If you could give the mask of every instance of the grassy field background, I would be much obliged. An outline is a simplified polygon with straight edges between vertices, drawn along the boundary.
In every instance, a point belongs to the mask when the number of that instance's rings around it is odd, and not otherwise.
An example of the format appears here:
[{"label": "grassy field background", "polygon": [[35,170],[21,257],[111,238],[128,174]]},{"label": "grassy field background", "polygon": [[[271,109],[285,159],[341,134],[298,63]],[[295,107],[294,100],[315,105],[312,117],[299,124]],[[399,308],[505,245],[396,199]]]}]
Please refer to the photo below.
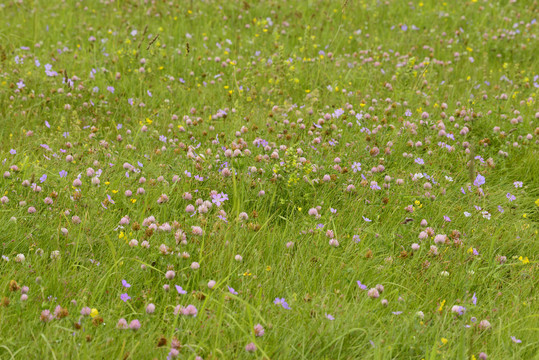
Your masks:
[{"label": "grassy field background", "polygon": [[0,359],[539,359],[538,248],[539,197],[538,10],[537,1],[351,1],[2,1],[0,5],[0,233],[2,257],[0,264]]}]

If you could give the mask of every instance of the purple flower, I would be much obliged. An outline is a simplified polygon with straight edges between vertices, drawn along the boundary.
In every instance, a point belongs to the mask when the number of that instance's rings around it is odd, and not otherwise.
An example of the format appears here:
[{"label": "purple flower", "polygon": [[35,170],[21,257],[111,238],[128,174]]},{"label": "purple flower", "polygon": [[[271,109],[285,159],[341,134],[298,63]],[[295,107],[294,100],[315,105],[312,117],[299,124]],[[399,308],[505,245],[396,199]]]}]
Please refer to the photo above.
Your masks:
[{"label": "purple flower", "polygon": [[353,237],[353,241],[357,243],[359,243],[361,240],[359,236],[360,235],[354,235]]},{"label": "purple flower", "polygon": [[511,339],[513,342],[519,344],[517,343],[522,343],[522,340],[518,339],[514,336],[511,336]]},{"label": "purple flower", "polygon": [[361,163],[357,162],[354,162],[352,165],[352,169],[354,173],[359,172],[357,171],[361,171]]},{"label": "purple flower", "polygon": [[123,294],[122,293],[120,297],[122,301],[126,302],[132,298],[126,293]]},{"label": "purple flower", "polygon": [[50,128],[50,126],[49,122],[45,120],[45,124],[47,128]]},{"label": "purple flower", "polygon": [[472,302],[475,306],[477,302],[477,300],[476,293],[474,293],[472,297]]},{"label": "purple flower", "polygon": [[479,173],[474,181],[474,186],[479,187],[484,184],[485,184],[485,177],[480,174]]},{"label": "purple flower", "polygon": [[504,213],[504,209],[500,206],[497,207],[499,212],[502,213]]},{"label": "purple flower", "polygon": [[337,212],[337,210],[333,208],[330,208],[331,213],[336,214]]},{"label": "purple flower", "polygon": [[446,222],[451,222],[451,219],[447,216],[443,215],[445,216],[443,217]]},{"label": "purple flower", "polygon": [[416,158],[415,160],[415,164],[416,163],[420,165],[424,165],[424,160],[421,158]]},{"label": "purple flower", "polygon": [[128,288],[132,286],[128,283],[127,282],[126,280],[122,280],[122,283],[123,287]]},{"label": "purple flower", "polygon": [[108,86],[107,89],[109,92],[114,93],[115,90],[114,87],[110,86]]},{"label": "purple flower", "polygon": [[363,284],[358,280],[357,283],[360,289],[365,290],[367,290],[367,286]]},{"label": "purple flower", "polygon": [[512,184],[516,187],[514,188],[519,188],[519,187],[521,188],[523,186],[523,182],[521,181],[516,181]]},{"label": "purple flower", "polygon": [[364,216],[362,216],[363,220],[367,222],[371,222],[373,221],[369,219]]},{"label": "purple flower", "polygon": [[11,149],[9,152],[10,154],[15,155],[17,153],[15,149]]},{"label": "purple flower", "polygon": [[238,292],[236,291],[231,287],[227,286],[230,293],[234,295],[238,295]]},{"label": "purple flower", "polygon": [[62,169],[59,173],[60,177],[62,178],[67,176],[67,171],[63,170]]},{"label": "purple flower", "polygon": [[147,89],[147,93],[149,97],[152,97],[152,93],[148,90]]},{"label": "purple flower", "polygon": [[509,200],[511,202],[517,199],[516,198],[514,195],[513,195],[509,193],[507,193],[506,196]]},{"label": "purple flower", "polygon": [[20,80],[20,81],[16,83],[18,84],[16,84],[18,89],[21,89],[25,87],[26,86],[23,81],[24,80]]},{"label": "purple flower", "polygon": [[175,287],[178,293],[182,295],[187,293],[187,291],[183,290],[183,288],[181,286],[177,285],[175,285]]},{"label": "purple flower", "polygon": [[277,298],[274,300],[274,304],[279,305],[280,305],[284,308],[288,310],[290,310],[291,309],[288,304],[285,300],[284,298]]},{"label": "purple flower", "polygon": [[331,320],[332,322],[335,318],[331,315],[326,313],[325,315],[327,319]]},{"label": "purple flower", "polygon": [[41,179],[39,179],[41,183],[45,182],[47,178],[47,176],[48,175],[44,174],[39,178]]},{"label": "purple flower", "polygon": [[216,204],[217,207],[220,207],[224,201],[229,200],[228,195],[221,192],[221,193],[210,196],[212,197],[212,203]]},{"label": "purple flower", "polygon": [[391,312],[395,315],[399,315],[402,314],[402,311],[397,311],[395,312]]}]

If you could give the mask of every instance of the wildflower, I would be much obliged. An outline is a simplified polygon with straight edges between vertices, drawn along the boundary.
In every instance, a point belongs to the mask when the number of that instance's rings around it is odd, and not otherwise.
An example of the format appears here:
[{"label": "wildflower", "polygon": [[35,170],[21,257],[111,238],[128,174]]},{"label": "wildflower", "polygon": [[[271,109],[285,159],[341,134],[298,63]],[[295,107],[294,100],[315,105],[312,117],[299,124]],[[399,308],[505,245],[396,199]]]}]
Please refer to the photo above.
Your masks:
[{"label": "wildflower", "polygon": [[255,334],[256,337],[260,337],[264,335],[265,331],[262,325],[260,324],[258,324],[254,326],[254,330]]},{"label": "wildflower", "polygon": [[214,280],[210,280],[208,283],[208,287],[209,289],[213,289],[215,287],[216,283]]},{"label": "wildflower", "polygon": [[53,319],[53,315],[51,314],[49,310],[44,310],[41,312],[40,319],[41,321],[46,323],[47,322],[51,321]]},{"label": "wildflower", "polygon": [[465,307],[457,305],[455,305],[451,308],[451,312],[452,312],[461,316],[465,313],[466,309]]},{"label": "wildflower", "polygon": [[360,289],[365,290],[367,290],[367,286],[363,284],[358,280],[357,283]]},{"label": "wildflower", "polygon": [[172,270],[170,270],[165,273],[165,275],[166,279],[171,280],[175,277],[175,272]]},{"label": "wildflower", "polygon": [[325,316],[328,320],[333,321],[335,318],[331,315],[326,313]]},{"label": "wildflower", "polygon": [[187,291],[183,290],[183,288],[181,286],[177,285],[175,285],[176,291],[177,289],[178,294],[181,294],[182,295],[187,293]]},{"label": "wildflower", "polygon": [[478,324],[480,325],[478,325],[481,330],[486,330],[490,328],[491,326],[490,322],[487,320],[483,320]]},{"label": "wildflower", "polygon": [[361,171],[361,163],[358,162],[354,162],[351,167],[354,173],[355,173],[359,171]]},{"label": "wildflower", "polygon": [[371,288],[371,289],[367,291],[369,292],[367,294],[369,297],[374,299],[379,297],[379,291],[375,288]]},{"label": "wildflower", "polygon": [[284,298],[277,298],[274,300],[274,304],[279,305],[280,305],[284,308],[288,310],[290,310],[291,309],[288,304],[285,300]]},{"label": "wildflower", "polygon": [[518,339],[514,336],[511,336],[511,340],[515,343],[517,344],[522,343],[522,340]]},{"label": "wildflower", "polygon": [[245,346],[245,350],[248,352],[255,352],[257,348],[255,344],[252,342],[250,343]]},{"label": "wildflower", "polygon": [[238,295],[238,292],[234,289],[231,287],[227,286],[230,293],[234,295]]},{"label": "wildflower", "polygon": [[90,312],[90,316],[93,318],[96,318],[99,314],[98,310],[94,308],[92,308]]},{"label": "wildflower", "polygon": [[484,184],[485,184],[485,177],[480,174],[479,173],[474,181],[474,186],[479,187]]},{"label": "wildflower", "polygon": [[117,323],[116,327],[119,329],[127,329],[128,327],[127,321],[123,318],[120,318]]},{"label": "wildflower", "polygon": [[88,307],[83,307],[81,310],[80,314],[83,316],[89,316],[91,313],[91,309]]},{"label": "wildflower", "polygon": [[140,329],[141,325],[140,321],[136,319],[134,320],[132,320],[129,325],[129,328],[136,331],[136,330]]},{"label": "wildflower", "polygon": [[120,297],[122,301],[126,302],[132,298],[126,293],[123,294],[122,293]]}]

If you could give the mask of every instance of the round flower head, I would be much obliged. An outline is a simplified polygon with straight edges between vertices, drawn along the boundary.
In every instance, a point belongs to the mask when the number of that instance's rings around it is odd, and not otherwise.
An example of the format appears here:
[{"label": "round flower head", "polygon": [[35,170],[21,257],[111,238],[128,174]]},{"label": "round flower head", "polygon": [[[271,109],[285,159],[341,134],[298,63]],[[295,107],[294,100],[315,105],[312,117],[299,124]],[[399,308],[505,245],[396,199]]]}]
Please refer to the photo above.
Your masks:
[{"label": "round flower head", "polygon": [[371,288],[371,289],[367,291],[369,292],[367,294],[369,297],[374,299],[379,297],[379,291],[375,288]]},{"label": "round flower head", "polygon": [[136,331],[136,330],[140,329],[141,325],[140,321],[137,319],[133,320],[132,320],[129,325],[129,328]]},{"label": "round flower head", "polygon": [[193,235],[200,236],[204,235],[203,234],[203,231],[201,227],[197,226],[192,226],[192,231]]},{"label": "round flower head", "polygon": [[435,236],[434,240],[435,244],[444,244],[447,238],[445,234],[439,234]]},{"label": "round flower head", "polygon": [[245,346],[245,350],[248,352],[255,352],[257,348],[256,349],[256,345],[252,342],[250,343]]},{"label": "round flower head", "polygon": [[85,307],[83,308],[82,308],[80,313],[81,313],[82,316],[89,316],[91,312],[91,309],[89,307]]},{"label": "round flower head", "polygon": [[146,309],[146,313],[151,314],[153,314],[155,311],[155,305],[152,303],[151,303],[147,305]]},{"label": "round flower head", "polygon": [[486,330],[490,328],[491,326],[490,322],[487,320],[482,320],[479,324],[479,328],[482,330]]},{"label": "round flower head", "polygon": [[127,321],[123,318],[121,318],[120,320],[119,318],[117,325],[115,326],[119,329],[127,329],[128,327]]},{"label": "round flower head", "polygon": [[213,289],[215,287],[216,283],[214,280],[210,280],[207,285],[209,289]]},{"label": "round flower head", "polygon": [[486,353],[482,352],[480,354],[479,352],[478,358],[481,360],[486,360],[488,357]]},{"label": "round flower head", "polygon": [[258,324],[254,326],[254,328],[255,336],[260,337],[264,335],[265,331],[262,325],[260,324]]},{"label": "round flower head", "polygon": [[175,272],[172,270],[168,270],[170,271],[167,271],[165,275],[166,279],[170,280],[174,279],[175,275]]}]

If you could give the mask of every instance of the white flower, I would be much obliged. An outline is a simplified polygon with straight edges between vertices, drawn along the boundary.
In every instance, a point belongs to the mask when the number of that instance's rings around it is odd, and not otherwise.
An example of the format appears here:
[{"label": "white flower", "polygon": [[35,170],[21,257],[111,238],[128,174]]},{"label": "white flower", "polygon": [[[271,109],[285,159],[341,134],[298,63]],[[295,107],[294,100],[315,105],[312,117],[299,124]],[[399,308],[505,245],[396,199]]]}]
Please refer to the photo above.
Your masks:
[{"label": "white flower", "polygon": [[450,182],[454,182],[453,181],[452,177],[446,176],[445,175],[445,179]]},{"label": "white flower", "polygon": [[465,211],[464,214],[466,217],[469,217],[473,214],[470,213]]},{"label": "white flower", "polygon": [[483,218],[490,220],[491,216],[491,214],[487,211],[482,211]]},{"label": "white flower", "polygon": [[449,272],[445,271],[442,271],[440,274],[440,275],[445,277],[449,276]]},{"label": "white flower", "polygon": [[15,262],[17,262],[21,263],[25,261],[25,255],[23,254],[18,254],[17,256],[16,254],[15,260],[14,258]]}]

